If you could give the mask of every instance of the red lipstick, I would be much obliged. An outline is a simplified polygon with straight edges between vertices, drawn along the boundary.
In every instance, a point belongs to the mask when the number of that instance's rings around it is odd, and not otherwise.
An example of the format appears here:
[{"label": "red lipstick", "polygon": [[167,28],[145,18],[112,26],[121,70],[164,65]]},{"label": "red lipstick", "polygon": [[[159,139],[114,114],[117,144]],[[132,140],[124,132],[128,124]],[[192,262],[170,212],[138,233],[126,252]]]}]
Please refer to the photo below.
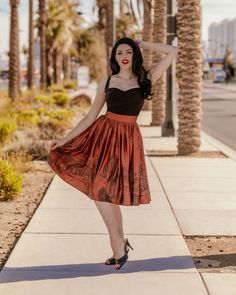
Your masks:
[{"label": "red lipstick", "polygon": [[128,64],[129,62],[127,59],[123,59],[122,62],[124,64]]}]

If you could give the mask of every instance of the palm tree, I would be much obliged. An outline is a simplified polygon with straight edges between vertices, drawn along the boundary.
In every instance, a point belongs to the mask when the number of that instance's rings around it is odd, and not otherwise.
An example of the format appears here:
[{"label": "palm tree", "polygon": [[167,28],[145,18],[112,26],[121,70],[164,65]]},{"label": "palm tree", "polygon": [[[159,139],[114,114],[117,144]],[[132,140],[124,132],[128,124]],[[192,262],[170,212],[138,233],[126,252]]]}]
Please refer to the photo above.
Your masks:
[{"label": "palm tree", "polygon": [[8,89],[9,97],[14,101],[18,98],[19,92],[19,85],[20,81],[19,72],[19,35],[18,14],[18,8],[20,1],[21,0],[10,0],[11,15],[10,20],[10,41],[9,62],[9,84]]},{"label": "palm tree", "polygon": [[201,99],[202,77],[202,66],[201,43],[201,9],[200,0],[190,1],[192,0],[178,0],[177,26],[177,30],[179,53],[176,60],[177,80],[179,88],[178,99],[178,153],[184,155],[198,151],[201,144],[200,134],[201,128],[200,124],[201,122]]},{"label": "palm tree", "polygon": [[98,9],[98,22],[97,26],[99,30],[104,32],[106,27],[106,14],[107,4],[107,0],[97,0],[94,4],[92,8],[93,13],[94,12],[96,8],[97,5]]},{"label": "palm tree", "polygon": [[[166,89],[166,73],[164,73],[161,78],[157,80],[157,81],[153,86],[153,91],[154,93],[152,101],[152,121],[151,125],[161,125],[163,122],[165,114]],[[154,25],[153,36],[154,42],[166,43],[166,31],[167,33],[166,17],[167,7],[166,0],[155,0],[154,5]],[[161,58],[162,58],[161,54],[156,53],[153,57],[153,63],[158,63]]]},{"label": "palm tree", "polygon": [[100,31],[101,37],[104,41],[106,53],[106,57],[107,65],[106,64],[107,70],[107,75],[111,74],[110,73],[109,58],[110,58],[111,48],[113,45],[113,35],[111,41],[111,37],[113,24],[111,17],[113,17],[113,0],[98,0],[94,2],[94,4],[92,10],[95,11],[96,7],[98,7],[98,22],[97,26],[99,31]]},{"label": "palm tree", "polygon": [[48,54],[53,56],[54,79],[54,83],[58,83],[60,79],[60,75],[62,71],[63,65],[66,61],[67,68],[67,72],[65,74],[69,77],[70,68],[68,68],[70,65],[70,51],[74,43],[75,36],[78,32],[82,17],[78,14],[77,9],[79,4],[77,0],[66,0],[68,1],[60,0],[50,0],[48,7],[47,32]]},{"label": "palm tree", "polygon": [[137,34],[137,32],[141,31],[140,27],[137,30],[138,20],[138,19],[133,10],[133,6],[129,7],[127,7],[127,3],[125,1],[127,0],[120,0],[119,7],[119,13],[116,18],[116,39],[119,39],[126,36],[130,36],[131,38]]},{"label": "palm tree", "polygon": [[64,77],[67,81],[68,80],[71,78],[71,56],[69,51],[68,53],[63,55],[63,65]]},{"label": "palm tree", "polygon": [[33,14],[33,0],[29,0],[29,46],[28,65],[28,75],[27,80],[28,84],[28,88],[31,89],[34,83],[34,33]]},{"label": "palm tree", "polygon": [[[115,30],[114,21],[115,23],[114,14],[114,10],[113,1],[115,0],[109,0],[107,1],[106,12],[106,33],[105,37],[106,41],[107,57],[107,60],[109,61],[111,53],[112,48],[114,44],[115,34]],[[110,66],[108,62],[107,64],[107,73],[110,74]]]},{"label": "palm tree", "polygon": [[[143,0],[143,35],[142,39],[145,41],[152,41],[153,39],[153,30],[152,17],[152,13],[153,5],[151,0]],[[143,50],[144,65],[147,69],[151,67],[152,59],[152,53],[150,50],[144,49]],[[145,102],[143,106],[143,110],[152,110],[152,100],[145,100]]]},{"label": "palm tree", "polygon": [[45,89],[46,87],[46,76],[47,72],[46,61],[46,0],[39,0],[39,25],[40,45],[40,81],[41,89]]},{"label": "palm tree", "polygon": [[[138,24],[138,18],[140,18],[140,0],[137,0],[138,16],[137,16],[133,7],[132,0],[120,0],[119,5],[120,3],[120,18],[117,19],[117,25],[116,23],[116,19],[114,15],[114,9],[113,0],[97,0],[93,8],[94,12],[97,4],[98,10],[98,24],[97,26],[101,33],[104,38],[106,49],[106,58],[109,62],[112,47],[113,47],[116,38],[120,38],[124,36],[132,34],[132,28],[134,24]],[[107,66],[107,74],[110,75],[110,66],[108,61]],[[126,10],[126,12],[123,11]]]}]

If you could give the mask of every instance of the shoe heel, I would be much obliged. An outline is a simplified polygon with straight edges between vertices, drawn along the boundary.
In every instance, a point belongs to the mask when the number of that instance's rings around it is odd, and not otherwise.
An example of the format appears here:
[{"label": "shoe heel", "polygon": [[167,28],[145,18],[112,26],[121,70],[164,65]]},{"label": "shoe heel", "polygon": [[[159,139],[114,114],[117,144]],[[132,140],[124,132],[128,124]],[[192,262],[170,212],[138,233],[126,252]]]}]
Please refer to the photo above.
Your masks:
[{"label": "shoe heel", "polygon": [[134,250],[132,246],[130,244],[128,240],[128,238],[126,244],[133,250]]}]

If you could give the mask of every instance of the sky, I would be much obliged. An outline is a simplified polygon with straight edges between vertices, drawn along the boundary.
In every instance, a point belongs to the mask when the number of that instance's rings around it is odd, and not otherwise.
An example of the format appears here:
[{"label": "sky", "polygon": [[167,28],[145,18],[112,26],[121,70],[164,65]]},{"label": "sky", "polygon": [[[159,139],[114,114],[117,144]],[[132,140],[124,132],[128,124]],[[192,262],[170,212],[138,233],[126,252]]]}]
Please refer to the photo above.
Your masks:
[{"label": "sky", "polygon": [[[236,17],[236,0],[201,0],[202,10],[202,39],[206,41],[208,33],[208,27],[211,22],[219,22],[225,18],[229,18],[231,19]],[[8,51],[9,45],[9,10],[10,12],[9,4],[9,0],[0,0],[0,27],[1,31],[0,38],[0,56],[4,57],[6,51]],[[20,37],[20,49],[24,44],[27,45],[28,35],[28,0],[20,0],[19,15]],[[95,0],[79,0],[81,7],[80,11],[83,13],[83,16],[90,24],[95,17],[92,13],[92,7]],[[35,10],[37,9],[36,5],[38,1],[34,0],[35,4]],[[133,0],[134,4],[137,1]]]}]

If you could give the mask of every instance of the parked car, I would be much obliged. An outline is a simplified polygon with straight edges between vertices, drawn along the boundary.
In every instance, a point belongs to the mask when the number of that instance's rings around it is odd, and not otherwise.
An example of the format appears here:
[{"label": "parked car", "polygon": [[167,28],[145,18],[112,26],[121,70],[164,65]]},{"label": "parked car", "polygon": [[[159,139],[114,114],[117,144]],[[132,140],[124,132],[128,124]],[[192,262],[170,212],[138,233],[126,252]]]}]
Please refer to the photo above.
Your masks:
[{"label": "parked car", "polygon": [[0,79],[1,79],[5,80],[9,78],[9,75],[8,70],[4,70],[0,71]]},{"label": "parked car", "polygon": [[218,83],[226,81],[225,80],[226,74],[223,68],[210,68],[209,72],[210,72],[209,74],[214,83]]}]

